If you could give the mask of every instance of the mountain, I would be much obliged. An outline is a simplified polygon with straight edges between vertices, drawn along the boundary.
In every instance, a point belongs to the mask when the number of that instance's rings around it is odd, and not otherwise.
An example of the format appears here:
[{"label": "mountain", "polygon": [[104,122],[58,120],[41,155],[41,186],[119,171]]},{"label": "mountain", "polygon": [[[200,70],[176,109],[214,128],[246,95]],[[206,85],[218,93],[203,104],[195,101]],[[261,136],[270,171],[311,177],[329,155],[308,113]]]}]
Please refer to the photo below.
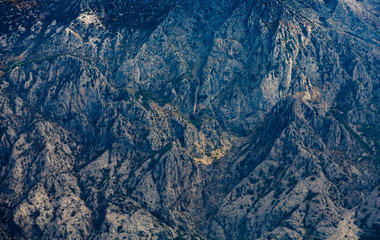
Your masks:
[{"label": "mountain", "polygon": [[377,0],[139,0],[67,0],[1,0],[0,8],[0,239],[306,239],[378,239],[380,235],[380,192],[379,185],[380,149],[380,93],[379,86],[380,52],[380,6]]}]

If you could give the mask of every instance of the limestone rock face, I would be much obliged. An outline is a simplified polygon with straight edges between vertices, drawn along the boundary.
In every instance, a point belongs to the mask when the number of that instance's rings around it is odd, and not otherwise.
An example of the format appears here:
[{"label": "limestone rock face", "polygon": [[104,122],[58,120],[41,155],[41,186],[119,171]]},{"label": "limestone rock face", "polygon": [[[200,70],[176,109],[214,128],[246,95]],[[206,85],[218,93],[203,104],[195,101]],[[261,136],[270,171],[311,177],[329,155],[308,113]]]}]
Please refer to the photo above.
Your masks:
[{"label": "limestone rock face", "polygon": [[379,238],[380,215],[379,178],[380,131],[379,72],[380,67],[379,6],[375,0],[280,1],[276,0],[169,0],[119,1],[83,0],[58,1],[36,0],[15,1],[7,0],[0,3],[0,239],[354,239]]}]

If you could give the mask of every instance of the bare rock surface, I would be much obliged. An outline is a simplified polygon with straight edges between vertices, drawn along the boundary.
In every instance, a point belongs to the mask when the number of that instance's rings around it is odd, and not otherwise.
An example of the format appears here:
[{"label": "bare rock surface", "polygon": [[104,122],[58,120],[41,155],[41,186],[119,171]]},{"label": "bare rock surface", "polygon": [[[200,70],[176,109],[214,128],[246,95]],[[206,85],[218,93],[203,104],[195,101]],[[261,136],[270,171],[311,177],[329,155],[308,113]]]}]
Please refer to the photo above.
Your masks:
[{"label": "bare rock surface", "polygon": [[380,52],[379,43],[380,5],[374,0],[310,0],[243,0],[119,1],[81,0],[59,1],[35,0],[16,1],[6,0],[0,3],[0,239],[306,239],[376,239],[379,235],[380,218],[379,171],[380,136],[379,87]]}]

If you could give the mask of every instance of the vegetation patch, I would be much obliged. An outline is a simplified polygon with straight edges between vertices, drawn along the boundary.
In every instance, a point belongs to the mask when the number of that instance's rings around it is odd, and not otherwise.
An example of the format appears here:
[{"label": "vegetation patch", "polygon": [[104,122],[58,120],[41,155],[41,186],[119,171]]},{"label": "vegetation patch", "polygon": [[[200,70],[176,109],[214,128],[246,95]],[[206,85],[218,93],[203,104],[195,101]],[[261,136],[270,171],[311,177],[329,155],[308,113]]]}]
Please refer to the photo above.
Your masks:
[{"label": "vegetation patch", "polygon": [[151,91],[146,89],[139,89],[135,94],[136,98],[141,98],[143,102],[143,106],[146,107],[150,106],[148,105],[149,101],[152,101],[157,103],[161,106],[166,105],[164,104],[170,103],[170,100],[166,97],[161,96],[157,95]]},{"label": "vegetation patch", "polygon": [[374,147],[376,152],[375,155],[376,164],[380,164],[380,125],[375,126],[373,125],[368,125],[361,127],[359,130],[366,138],[374,143],[373,147]]},{"label": "vegetation patch", "polygon": [[349,126],[349,122],[347,116],[339,111],[335,109],[332,109],[331,112],[335,119],[341,124],[345,127],[345,128],[350,134],[359,144],[367,153],[372,154],[374,153],[373,149],[364,141],[362,137],[358,134]]},{"label": "vegetation patch", "polygon": [[197,116],[197,115],[192,114],[189,116],[189,120],[191,124],[195,126],[195,127],[199,129],[202,126],[203,122],[203,118],[201,116]]},{"label": "vegetation patch", "polygon": [[352,81],[349,81],[348,83],[343,86],[337,95],[336,99],[338,103],[341,107],[340,108],[342,111],[347,112],[350,108],[350,104],[347,104],[347,98],[350,96],[355,99],[357,94],[358,88],[358,84]]},{"label": "vegetation patch", "polygon": [[6,73],[8,73],[18,66],[22,66],[27,65],[31,63],[41,64],[42,63],[45,61],[49,61],[49,62],[56,59],[60,56],[63,56],[61,55],[52,55],[50,56],[38,57],[25,60],[26,61],[21,61],[15,62],[11,64],[0,68],[0,71],[2,71]]},{"label": "vegetation patch", "polygon": [[305,201],[310,201],[311,200],[319,194],[311,191],[309,191],[305,198]]}]

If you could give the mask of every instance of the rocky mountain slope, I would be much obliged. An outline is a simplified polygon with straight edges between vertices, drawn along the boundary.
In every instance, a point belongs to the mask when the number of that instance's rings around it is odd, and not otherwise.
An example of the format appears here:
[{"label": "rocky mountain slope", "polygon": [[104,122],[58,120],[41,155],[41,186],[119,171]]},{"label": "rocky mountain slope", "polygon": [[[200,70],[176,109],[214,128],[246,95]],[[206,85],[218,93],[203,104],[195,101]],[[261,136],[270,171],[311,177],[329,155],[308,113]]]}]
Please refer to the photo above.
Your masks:
[{"label": "rocky mountain slope", "polygon": [[380,93],[379,86],[380,48],[379,25],[380,6],[377,0],[177,0],[112,0],[108,1],[90,0],[50,1],[46,0],[2,0],[0,7],[0,239],[375,239],[379,237],[380,217],[379,163],[380,159]]}]

